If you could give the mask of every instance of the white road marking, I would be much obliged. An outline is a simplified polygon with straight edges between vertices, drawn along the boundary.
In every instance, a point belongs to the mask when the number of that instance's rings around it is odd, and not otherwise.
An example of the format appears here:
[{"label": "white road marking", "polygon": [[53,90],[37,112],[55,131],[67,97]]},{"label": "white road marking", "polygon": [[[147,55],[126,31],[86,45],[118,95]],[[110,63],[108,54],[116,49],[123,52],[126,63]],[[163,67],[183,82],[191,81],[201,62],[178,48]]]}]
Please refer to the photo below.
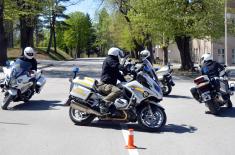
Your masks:
[{"label": "white road marking", "polygon": [[[121,128],[122,128],[122,132],[125,142],[126,146],[128,143],[128,137],[129,133],[128,128],[126,124],[120,124]],[[139,155],[139,154],[137,150],[138,149],[128,149],[129,155]]]}]

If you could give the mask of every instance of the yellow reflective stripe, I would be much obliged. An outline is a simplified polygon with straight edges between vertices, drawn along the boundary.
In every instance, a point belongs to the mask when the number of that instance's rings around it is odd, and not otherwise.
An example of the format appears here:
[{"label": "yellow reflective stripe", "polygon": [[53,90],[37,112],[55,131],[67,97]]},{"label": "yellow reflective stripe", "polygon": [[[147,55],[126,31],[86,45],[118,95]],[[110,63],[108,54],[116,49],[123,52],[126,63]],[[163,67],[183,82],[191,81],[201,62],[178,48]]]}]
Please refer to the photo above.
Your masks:
[{"label": "yellow reflective stripe", "polygon": [[79,94],[83,96],[87,96],[86,95],[82,89],[78,88],[74,89],[73,88],[73,92]]},{"label": "yellow reflective stripe", "polygon": [[89,80],[87,81],[94,83],[96,81],[94,79],[87,77],[85,77],[85,80]]},{"label": "yellow reflective stripe", "polygon": [[133,88],[137,91],[142,92],[140,93],[144,93],[144,90],[142,88],[134,86]]},{"label": "yellow reflective stripe", "polygon": [[88,83],[87,83],[84,81],[80,81],[79,84],[83,85],[89,88],[93,87]]}]

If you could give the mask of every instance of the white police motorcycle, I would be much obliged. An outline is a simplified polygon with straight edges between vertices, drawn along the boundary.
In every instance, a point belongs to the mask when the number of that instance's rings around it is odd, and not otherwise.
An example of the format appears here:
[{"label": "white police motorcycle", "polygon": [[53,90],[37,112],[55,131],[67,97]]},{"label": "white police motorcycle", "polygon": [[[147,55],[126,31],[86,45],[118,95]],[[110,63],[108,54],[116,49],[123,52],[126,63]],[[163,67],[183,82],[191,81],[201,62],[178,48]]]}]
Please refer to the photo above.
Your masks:
[{"label": "white police motorcycle", "polygon": [[5,78],[4,79],[0,81],[0,86],[2,90],[3,93],[4,91],[4,98],[1,104],[1,108],[6,111],[8,106],[12,101],[15,102],[21,101],[28,102],[34,94],[35,92],[39,94],[46,81],[45,77],[43,77],[42,73],[43,72],[39,70],[36,72],[30,72],[29,70],[31,67],[31,63],[17,59],[16,61],[12,61],[8,67],[3,67],[3,73],[5,74]]},{"label": "white police motorcycle", "polygon": [[71,82],[71,89],[69,98],[70,104],[69,116],[74,123],[78,125],[88,125],[97,117],[101,120],[112,120],[130,122],[137,122],[144,129],[151,131],[158,131],[165,125],[167,118],[163,107],[159,103],[163,97],[162,91],[158,81],[156,75],[150,62],[147,59],[143,61],[142,67],[138,69],[133,65],[126,65],[128,72],[132,77],[130,81],[126,83],[120,83],[120,87],[123,91],[123,95],[115,100],[114,104],[117,110],[113,113],[109,114],[100,114],[100,103],[104,96],[97,89],[97,80],[88,77],[82,78],[76,77],[79,70],[78,68],[74,68],[74,78],[70,80]]},{"label": "white police motorcycle", "polygon": [[163,93],[164,96],[168,96],[171,92],[172,91],[172,87],[176,85],[175,84],[172,78],[172,75],[173,69],[171,69],[171,66],[174,66],[169,63],[167,65],[162,67],[163,68],[155,68],[156,74],[158,78],[158,79],[160,82]]}]

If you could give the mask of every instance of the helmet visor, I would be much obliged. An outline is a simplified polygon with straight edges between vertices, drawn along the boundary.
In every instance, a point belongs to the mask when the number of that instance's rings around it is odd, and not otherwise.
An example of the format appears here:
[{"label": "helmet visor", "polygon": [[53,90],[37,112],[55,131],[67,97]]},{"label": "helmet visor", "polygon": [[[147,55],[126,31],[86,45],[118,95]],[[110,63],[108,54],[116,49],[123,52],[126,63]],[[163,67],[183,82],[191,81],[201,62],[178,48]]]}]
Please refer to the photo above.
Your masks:
[{"label": "helmet visor", "polygon": [[26,55],[31,57],[34,56],[34,53],[26,53]]}]

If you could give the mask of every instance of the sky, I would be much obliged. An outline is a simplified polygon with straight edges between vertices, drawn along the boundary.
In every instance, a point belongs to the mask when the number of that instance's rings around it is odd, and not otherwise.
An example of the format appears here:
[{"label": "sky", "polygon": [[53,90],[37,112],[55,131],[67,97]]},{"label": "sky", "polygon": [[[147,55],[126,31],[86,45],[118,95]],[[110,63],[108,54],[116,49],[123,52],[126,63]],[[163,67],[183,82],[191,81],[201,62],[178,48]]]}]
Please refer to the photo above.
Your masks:
[{"label": "sky", "polygon": [[93,20],[94,20],[95,16],[95,12],[99,10],[99,9],[103,7],[100,7],[101,3],[100,0],[80,0],[82,1],[78,3],[78,4],[67,7],[66,14],[73,12],[78,11],[86,13],[88,13]]}]

